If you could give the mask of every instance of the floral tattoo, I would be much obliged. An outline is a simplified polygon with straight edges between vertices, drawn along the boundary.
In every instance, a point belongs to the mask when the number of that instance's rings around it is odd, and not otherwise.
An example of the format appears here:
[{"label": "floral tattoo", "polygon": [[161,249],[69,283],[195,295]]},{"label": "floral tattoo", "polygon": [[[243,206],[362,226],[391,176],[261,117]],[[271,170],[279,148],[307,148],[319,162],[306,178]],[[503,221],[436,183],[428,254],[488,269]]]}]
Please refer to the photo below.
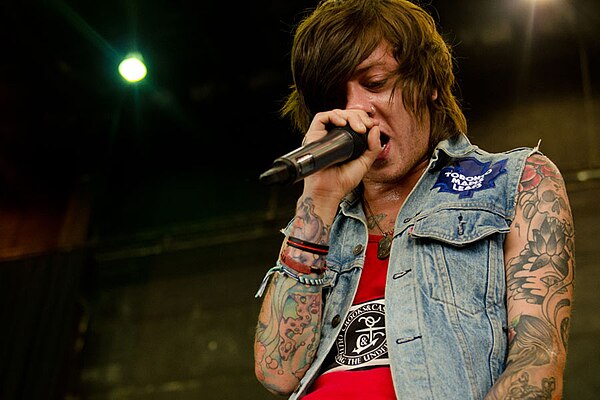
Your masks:
[{"label": "floral tattoo", "polygon": [[486,399],[551,399],[560,394],[559,385],[562,389],[562,371],[566,356],[575,265],[574,256],[574,230],[565,185],[556,167],[546,158],[540,155],[533,155],[527,160],[519,187],[519,194],[516,199],[517,209],[514,224],[524,245],[516,255],[506,261],[507,297],[509,301],[509,313],[513,316],[508,328],[509,350],[506,369]]}]

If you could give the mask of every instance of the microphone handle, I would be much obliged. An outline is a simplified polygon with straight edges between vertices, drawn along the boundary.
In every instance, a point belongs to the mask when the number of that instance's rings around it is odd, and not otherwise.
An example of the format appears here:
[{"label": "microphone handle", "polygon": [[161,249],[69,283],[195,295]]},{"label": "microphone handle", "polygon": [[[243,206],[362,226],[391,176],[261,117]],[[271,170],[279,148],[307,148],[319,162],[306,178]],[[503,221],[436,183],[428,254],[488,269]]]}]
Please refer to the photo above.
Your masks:
[{"label": "microphone handle", "polygon": [[276,159],[271,168],[260,176],[261,182],[268,184],[289,184],[297,182],[318,171],[338,163],[352,160],[359,157],[367,148],[367,134],[359,134],[348,126],[342,127],[334,127],[321,139],[299,148]]}]

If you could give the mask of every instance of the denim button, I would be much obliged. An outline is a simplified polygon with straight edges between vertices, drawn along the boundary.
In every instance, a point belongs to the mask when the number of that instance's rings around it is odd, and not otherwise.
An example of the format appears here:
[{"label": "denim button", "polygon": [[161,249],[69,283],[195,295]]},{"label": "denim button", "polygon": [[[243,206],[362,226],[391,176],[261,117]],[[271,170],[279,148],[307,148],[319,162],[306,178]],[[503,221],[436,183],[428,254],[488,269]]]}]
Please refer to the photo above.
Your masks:
[{"label": "denim button", "polygon": [[358,255],[362,253],[363,249],[363,245],[361,244],[359,244],[355,246],[353,250],[354,255]]},{"label": "denim button", "polygon": [[332,327],[334,328],[338,326],[341,321],[341,318],[339,314],[334,316],[331,322]]}]

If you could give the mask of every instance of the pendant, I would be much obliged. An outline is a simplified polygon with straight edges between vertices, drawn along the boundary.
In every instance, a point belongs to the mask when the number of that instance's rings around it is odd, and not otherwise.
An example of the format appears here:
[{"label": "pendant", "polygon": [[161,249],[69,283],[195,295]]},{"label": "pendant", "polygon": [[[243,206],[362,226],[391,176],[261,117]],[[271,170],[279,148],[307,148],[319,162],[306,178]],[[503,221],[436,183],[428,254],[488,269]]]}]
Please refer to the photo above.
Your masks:
[{"label": "pendant", "polygon": [[392,241],[389,235],[388,234],[384,234],[384,236],[379,240],[378,245],[377,254],[377,258],[381,260],[387,259],[389,257],[392,243]]}]

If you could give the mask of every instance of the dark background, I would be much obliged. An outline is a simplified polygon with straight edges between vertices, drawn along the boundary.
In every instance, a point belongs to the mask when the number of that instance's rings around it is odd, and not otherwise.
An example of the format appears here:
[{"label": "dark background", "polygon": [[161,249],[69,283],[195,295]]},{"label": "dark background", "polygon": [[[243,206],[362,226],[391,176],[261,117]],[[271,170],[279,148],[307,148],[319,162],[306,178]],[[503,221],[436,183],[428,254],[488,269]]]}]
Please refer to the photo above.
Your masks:
[{"label": "dark background", "polygon": [[[0,6],[0,371],[0,399],[249,399],[270,398],[253,377],[252,338],[260,301],[253,296],[281,241],[279,230],[291,215],[300,184],[285,188],[260,186],[258,176],[276,157],[300,145],[300,136],[277,114],[290,85],[289,54],[292,28],[315,1],[258,1],[237,3],[209,1],[1,1]],[[600,165],[598,84],[600,7],[596,0],[485,0],[433,1],[422,3],[433,15],[455,53],[460,97],[469,122],[469,136],[474,143],[492,151],[537,144],[559,166],[567,182],[576,223],[578,276],[564,398],[594,399],[600,388],[594,372],[600,358],[599,333],[598,211]],[[149,70],[147,79],[136,85],[125,83],[115,72],[120,59],[131,51],[141,52]]]}]

